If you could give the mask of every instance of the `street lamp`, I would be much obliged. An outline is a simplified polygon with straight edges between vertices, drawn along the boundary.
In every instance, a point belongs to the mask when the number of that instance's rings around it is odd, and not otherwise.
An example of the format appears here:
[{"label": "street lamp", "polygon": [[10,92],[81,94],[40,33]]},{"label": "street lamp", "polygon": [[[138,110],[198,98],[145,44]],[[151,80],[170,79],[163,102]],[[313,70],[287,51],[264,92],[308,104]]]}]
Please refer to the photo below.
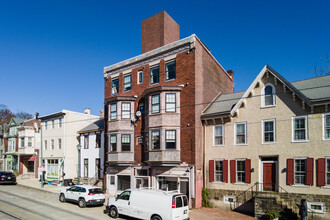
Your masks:
[{"label": "street lamp", "polygon": [[80,183],[80,165],[81,167],[80,162],[80,154],[81,148],[82,148],[80,144],[77,145],[78,155],[78,180],[77,185],[81,184]]}]

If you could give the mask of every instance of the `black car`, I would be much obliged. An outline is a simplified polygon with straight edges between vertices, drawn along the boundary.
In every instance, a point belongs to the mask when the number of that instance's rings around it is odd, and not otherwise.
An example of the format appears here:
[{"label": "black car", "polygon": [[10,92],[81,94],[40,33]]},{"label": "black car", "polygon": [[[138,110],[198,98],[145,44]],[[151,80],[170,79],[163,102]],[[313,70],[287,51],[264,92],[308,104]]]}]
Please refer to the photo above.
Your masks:
[{"label": "black car", "polygon": [[4,171],[0,171],[0,184],[16,184],[16,176],[11,172]]}]

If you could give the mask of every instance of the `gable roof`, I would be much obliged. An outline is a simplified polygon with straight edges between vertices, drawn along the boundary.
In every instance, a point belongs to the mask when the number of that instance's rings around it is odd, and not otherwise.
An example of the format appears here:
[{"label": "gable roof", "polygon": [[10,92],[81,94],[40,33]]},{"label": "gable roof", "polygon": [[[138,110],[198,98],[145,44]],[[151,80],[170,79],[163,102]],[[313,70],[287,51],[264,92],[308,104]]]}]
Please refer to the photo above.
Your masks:
[{"label": "gable roof", "polygon": [[24,119],[18,118],[11,118],[10,123],[9,121],[9,126],[19,125],[23,123],[24,121]]},{"label": "gable roof", "polygon": [[319,104],[325,101],[330,101],[330,75],[297,81],[290,83],[282,76],[268,65],[265,65],[264,67],[254,80],[246,91],[234,93],[229,94],[221,95],[213,102],[203,111],[203,117],[217,115],[230,114],[232,117],[236,112],[250,95],[255,87],[260,83],[265,74],[271,74],[284,85],[292,91],[296,95],[308,105],[310,106]]},{"label": "gable roof", "polygon": [[101,120],[98,120],[90,124],[84,128],[79,131],[78,132],[78,133],[82,133],[90,131],[99,131],[104,129],[104,119],[99,119]]}]

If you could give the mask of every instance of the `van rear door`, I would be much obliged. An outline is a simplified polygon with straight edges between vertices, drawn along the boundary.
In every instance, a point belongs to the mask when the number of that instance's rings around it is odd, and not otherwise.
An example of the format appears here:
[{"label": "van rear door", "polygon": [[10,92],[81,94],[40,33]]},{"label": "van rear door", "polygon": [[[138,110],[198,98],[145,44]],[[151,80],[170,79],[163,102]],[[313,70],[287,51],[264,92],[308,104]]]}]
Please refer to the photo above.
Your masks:
[{"label": "van rear door", "polygon": [[[188,209],[189,209],[188,205],[188,201],[186,196],[182,195],[177,195],[172,197],[172,219],[178,220],[187,219],[188,217]],[[183,198],[184,197],[186,198]]]}]

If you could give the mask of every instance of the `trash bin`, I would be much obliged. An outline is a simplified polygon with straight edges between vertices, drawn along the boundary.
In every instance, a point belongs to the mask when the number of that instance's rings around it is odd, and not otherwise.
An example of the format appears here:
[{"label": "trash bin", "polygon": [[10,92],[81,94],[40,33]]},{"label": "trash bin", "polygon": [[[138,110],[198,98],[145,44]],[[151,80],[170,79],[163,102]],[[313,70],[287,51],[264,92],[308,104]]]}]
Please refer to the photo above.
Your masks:
[{"label": "trash bin", "polygon": [[64,179],[64,186],[70,186],[74,185],[72,179]]}]

